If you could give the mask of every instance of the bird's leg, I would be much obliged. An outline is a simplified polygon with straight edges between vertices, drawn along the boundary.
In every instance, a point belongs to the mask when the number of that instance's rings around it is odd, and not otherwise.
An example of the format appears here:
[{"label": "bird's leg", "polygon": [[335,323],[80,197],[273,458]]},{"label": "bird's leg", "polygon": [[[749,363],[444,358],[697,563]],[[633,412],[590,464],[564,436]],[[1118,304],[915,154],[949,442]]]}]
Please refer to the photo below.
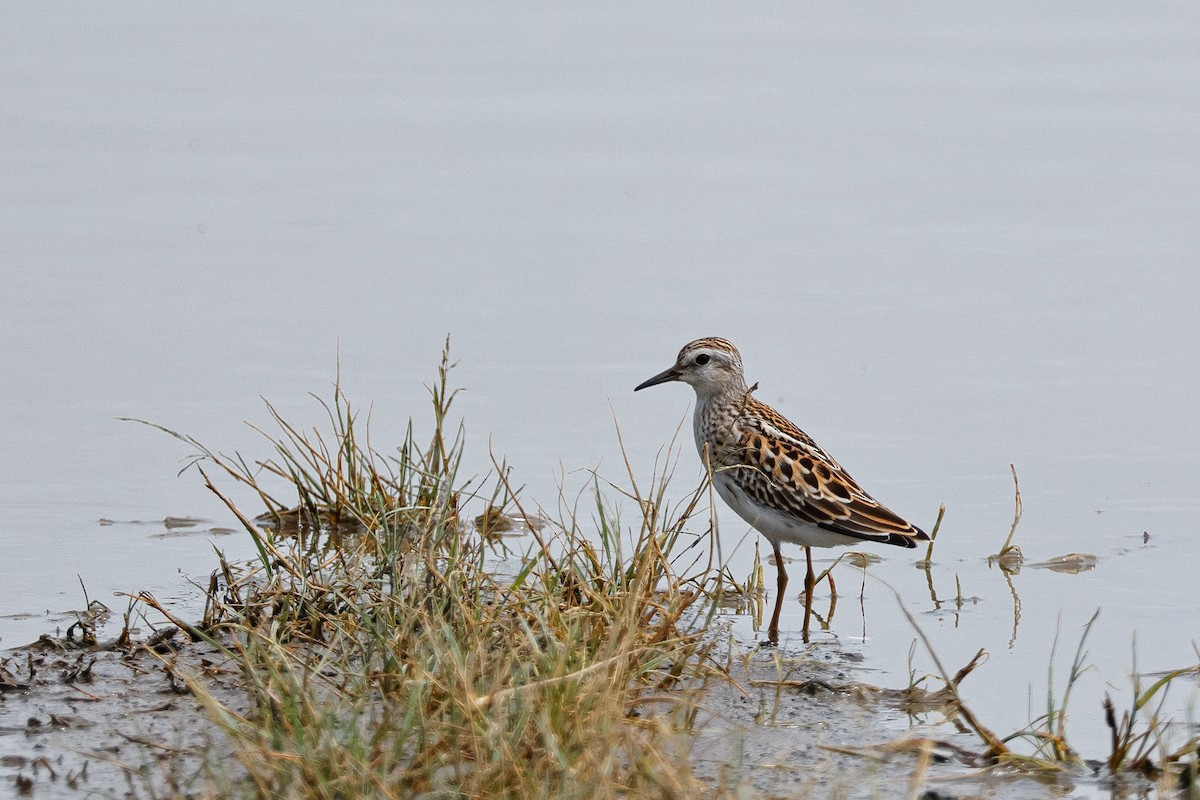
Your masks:
[{"label": "bird's leg", "polygon": [[772,542],[773,552],[777,568],[777,595],[774,609],[768,631],[768,638],[774,644],[778,644],[778,628],[783,599],[787,584],[788,578],[784,564],[783,556],[777,543]]},{"label": "bird's leg", "polygon": [[805,549],[807,568],[805,583],[805,609],[802,633],[802,641],[807,644],[809,640],[810,619],[812,610],[812,600],[815,587],[815,578],[812,559],[811,548],[806,546]]}]

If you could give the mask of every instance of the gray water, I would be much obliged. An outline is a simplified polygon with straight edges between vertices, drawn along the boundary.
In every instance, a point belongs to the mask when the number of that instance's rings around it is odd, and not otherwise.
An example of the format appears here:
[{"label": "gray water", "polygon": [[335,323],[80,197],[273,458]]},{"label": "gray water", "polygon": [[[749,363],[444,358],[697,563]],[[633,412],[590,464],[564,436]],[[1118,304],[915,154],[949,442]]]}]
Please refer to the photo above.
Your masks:
[{"label": "gray water", "polygon": [[[992,657],[963,687],[982,719],[1004,734],[1043,710],[1049,665],[1058,695],[1083,624],[1100,608],[1090,644],[1091,671],[1073,696],[1074,739],[1093,758],[1107,754],[1099,700],[1107,689],[1126,707],[1131,666],[1146,672],[1196,663],[1200,427],[1197,422],[1200,291],[1200,10],[1187,4],[658,6],[480,7],[93,6],[41,3],[0,10],[0,648],[26,643],[83,605],[83,591],[123,610],[118,592],[148,590],[185,608],[213,565],[212,547],[248,556],[246,539],[209,530],[236,526],[193,471],[176,478],[187,446],[117,416],[149,418],[227,451],[268,455],[244,420],[266,423],[261,394],[289,418],[316,424],[338,367],[350,397],[373,410],[374,443],[399,442],[409,416],[426,421],[426,393],[444,337],[451,334],[471,473],[489,470],[489,447],[511,464],[527,498],[554,511],[560,478],[571,495],[588,484],[587,468],[622,479],[614,416],[636,472],[644,478],[693,401],[683,385],[631,393],[693,337],[719,334],[737,343],[759,394],[819,440],[878,498],[927,529],[946,503],[933,576],[938,597],[969,601],[936,608],[912,552],[874,548],[885,560],[868,571],[897,589],[951,670],[985,646]],[[841,603],[823,642],[861,650],[872,681],[903,686],[913,632],[887,588],[853,568],[838,567]],[[1031,562],[1077,551],[1097,556],[1096,569],[1075,575],[1026,568],[1012,579],[1021,614],[1003,574],[987,565],[1013,521],[1012,463],[1018,469],[1025,511],[1016,539]],[[736,575],[747,574],[756,538],[722,506],[722,549]],[[701,474],[686,428],[676,486],[680,496]],[[204,517],[191,535],[161,537],[165,516]],[[1178,686],[1169,706],[1181,719],[1197,700],[1194,683]],[[799,630],[801,605],[790,601],[784,627]],[[749,642],[756,634],[741,616],[733,628]]]}]

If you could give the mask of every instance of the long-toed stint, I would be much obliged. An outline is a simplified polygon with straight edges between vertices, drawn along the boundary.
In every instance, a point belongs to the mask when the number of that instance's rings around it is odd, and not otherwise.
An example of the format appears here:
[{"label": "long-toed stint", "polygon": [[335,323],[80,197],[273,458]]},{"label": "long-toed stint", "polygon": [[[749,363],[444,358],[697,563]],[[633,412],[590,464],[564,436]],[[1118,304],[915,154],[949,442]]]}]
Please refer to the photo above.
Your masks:
[{"label": "long-toed stint", "polygon": [[740,354],[730,342],[716,337],[696,340],[683,347],[673,366],[637,386],[635,391],[670,381],[681,381],[693,386],[697,396],[694,418],[694,434],[699,454],[710,473],[717,492],[734,511],[770,541],[778,569],[776,601],[768,632],[770,641],[777,644],[779,618],[788,578],[779,546],[785,542],[804,546],[807,564],[803,640],[807,642],[815,581],[811,548],[876,542],[914,548],[918,540],[928,540],[927,534],[870,497],[834,459],[810,437],[768,405],[754,398],[745,382]]}]

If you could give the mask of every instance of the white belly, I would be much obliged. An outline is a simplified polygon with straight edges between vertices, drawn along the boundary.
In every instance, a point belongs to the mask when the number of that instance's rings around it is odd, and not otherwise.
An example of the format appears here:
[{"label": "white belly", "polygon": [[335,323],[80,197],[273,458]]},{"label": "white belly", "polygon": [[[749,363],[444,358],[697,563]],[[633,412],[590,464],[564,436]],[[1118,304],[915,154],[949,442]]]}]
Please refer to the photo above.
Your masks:
[{"label": "white belly", "polygon": [[812,523],[800,520],[788,514],[760,505],[729,478],[718,472],[714,477],[714,486],[721,497],[739,516],[757,530],[773,544],[790,543],[808,547],[830,547],[857,543],[861,540],[821,528]]}]

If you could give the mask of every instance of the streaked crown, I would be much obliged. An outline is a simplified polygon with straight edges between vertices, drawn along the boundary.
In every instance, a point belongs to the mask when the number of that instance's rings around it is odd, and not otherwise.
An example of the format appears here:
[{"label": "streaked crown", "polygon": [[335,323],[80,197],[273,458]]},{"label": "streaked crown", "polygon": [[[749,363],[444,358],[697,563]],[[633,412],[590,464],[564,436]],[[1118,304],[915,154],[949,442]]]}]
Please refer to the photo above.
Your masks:
[{"label": "streaked crown", "polygon": [[694,361],[695,357],[703,352],[711,356],[721,353],[738,372],[742,372],[742,363],[739,351],[732,343],[725,339],[717,337],[706,337],[690,342],[681,349],[677,357],[677,365],[683,364],[689,359]]}]

